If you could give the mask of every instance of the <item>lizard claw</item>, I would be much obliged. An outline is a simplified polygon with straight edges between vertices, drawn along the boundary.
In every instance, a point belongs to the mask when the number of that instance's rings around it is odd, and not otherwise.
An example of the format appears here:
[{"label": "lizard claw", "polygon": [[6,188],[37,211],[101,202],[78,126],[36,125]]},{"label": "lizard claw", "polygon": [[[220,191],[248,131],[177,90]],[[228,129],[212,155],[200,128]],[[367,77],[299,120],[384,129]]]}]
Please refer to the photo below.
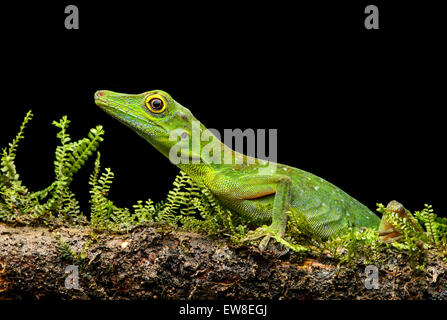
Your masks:
[{"label": "lizard claw", "polygon": [[263,225],[265,226],[260,227],[253,231],[249,231],[249,232],[246,238],[245,238],[241,241],[251,241],[256,240],[267,235],[268,233],[267,228],[268,230],[268,226],[267,226]]},{"label": "lizard claw", "polygon": [[269,242],[272,237],[271,235],[265,235],[263,239],[260,242],[259,247],[260,251],[264,251],[266,249]]},{"label": "lizard claw", "polygon": [[242,240],[243,242],[248,241],[253,241],[263,237],[259,245],[259,250],[264,251],[268,244],[270,239],[275,236],[274,235],[273,229],[272,231],[270,227],[264,225],[264,226],[260,227],[255,230],[248,233],[247,237]]},{"label": "lizard claw", "polygon": [[256,240],[262,237],[264,238],[260,242],[259,247],[260,251],[264,251],[266,249],[269,242],[271,238],[273,238],[280,243],[286,247],[291,249],[297,252],[308,251],[309,249],[303,246],[297,245],[292,244],[285,240],[280,236],[269,226],[262,226],[253,231],[248,234],[246,238],[241,241],[251,241]]}]

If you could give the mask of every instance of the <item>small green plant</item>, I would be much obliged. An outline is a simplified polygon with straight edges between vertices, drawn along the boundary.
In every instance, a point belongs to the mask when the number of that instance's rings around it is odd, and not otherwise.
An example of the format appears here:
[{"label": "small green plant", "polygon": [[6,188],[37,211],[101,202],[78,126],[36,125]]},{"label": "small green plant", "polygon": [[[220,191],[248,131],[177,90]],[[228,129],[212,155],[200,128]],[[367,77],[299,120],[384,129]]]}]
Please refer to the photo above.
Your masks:
[{"label": "small green plant", "polygon": [[3,148],[1,162],[2,182],[0,186],[0,221],[23,223],[55,223],[59,221],[74,221],[78,223],[85,220],[85,216],[81,213],[79,203],[69,187],[75,173],[78,172],[92,154],[98,147],[103,138],[104,132],[101,125],[91,129],[87,137],[76,141],[72,141],[67,131],[70,122],[65,115],[59,122],[55,121],[52,124],[61,130],[56,134],[61,143],[56,149],[54,165],[55,179],[49,186],[39,191],[31,192],[23,185],[14,163],[19,142],[24,138],[24,130],[34,115],[29,110],[24,120],[15,139],[9,144],[9,148]]},{"label": "small green plant", "polygon": [[426,237],[425,239],[427,243],[434,247],[445,247],[447,244],[446,234],[447,234],[447,218],[438,217],[435,213],[431,205],[425,204],[425,208],[423,210],[415,212],[415,216],[420,224],[424,225],[426,232]]},{"label": "small green plant", "polygon": [[16,154],[19,143],[24,137],[24,132],[27,125],[31,120],[33,116],[32,112],[30,111],[26,114],[18,133],[14,139],[9,145],[10,146],[2,149],[1,165],[0,169],[2,176],[0,187],[1,200],[0,201],[0,218],[5,221],[13,221],[20,213],[20,206],[29,206],[28,200],[29,196],[27,187],[23,186],[18,173],[14,162],[16,157]]},{"label": "small green plant", "polygon": [[53,231],[52,235],[58,242],[58,248],[60,252],[63,259],[78,266],[85,270],[85,261],[88,256],[88,251],[90,247],[96,239],[92,238],[87,240],[79,253],[72,249],[70,245],[63,239],[59,233]]},{"label": "small green plant", "polygon": [[[127,208],[120,208],[114,205],[113,201],[109,200],[107,197],[110,191],[112,183],[114,178],[114,174],[110,168],[106,168],[100,175],[100,153],[98,152],[93,173],[91,174],[89,183],[91,187],[90,191],[91,197],[90,203],[91,205],[91,226],[96,229],[101,230],[106,230],[119,231],[126,230],[138,223],[143,222],[142,218],[144,215],[139,211],[140,215],[132,215],[130,210]],[[150,214],[145,216],[150,217]]]},{"label": "small green plant", "polygon": [[324,252],[328,252],[333,257],[338,260],[340,264],[354,265],[360,261],[361,259],[364,264],[369,264],[373,263],[379,259],[381,249],[383,245],[379,238],[377,230],[366,228],[359,229],[351,227],[349,232],[341,236],[332,238],[323,243],[322,248]]}]

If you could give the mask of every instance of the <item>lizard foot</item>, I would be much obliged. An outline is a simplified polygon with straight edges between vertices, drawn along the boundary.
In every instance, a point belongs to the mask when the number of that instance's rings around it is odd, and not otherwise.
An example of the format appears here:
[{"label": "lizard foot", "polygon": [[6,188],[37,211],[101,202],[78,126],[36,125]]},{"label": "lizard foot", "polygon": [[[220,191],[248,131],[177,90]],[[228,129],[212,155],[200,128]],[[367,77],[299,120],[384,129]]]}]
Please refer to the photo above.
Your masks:
[{"label": "lizard foot", "polygon": [[303,246],[292,244],[285,240],[270,226],[264,226],[260,227],[253,231],[251,231],[243,241],[253,241],[262,237],[264,238],[260,241],[259,248],[262,251],[264,251],[269,243],[270,239],[273,238],[279,243],[283,245],[287,248],[291,249],[297,252],[308,251],[309,249]]}]

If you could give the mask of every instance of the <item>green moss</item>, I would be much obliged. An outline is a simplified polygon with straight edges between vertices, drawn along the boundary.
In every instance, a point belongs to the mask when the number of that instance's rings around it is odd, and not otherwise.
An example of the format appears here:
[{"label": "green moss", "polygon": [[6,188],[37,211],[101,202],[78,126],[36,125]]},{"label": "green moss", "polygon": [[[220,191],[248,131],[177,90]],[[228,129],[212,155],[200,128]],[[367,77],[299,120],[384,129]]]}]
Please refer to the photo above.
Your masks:
[{"label": "green moss", "polygon": [[56,127],[60,129],[57,135],[61,143],[56,149],[54,168],[55,175],[54,182],[42,190],[31,192],[23,185],[14,162],[19,141],[24,138],[24,130],[34,114],[30,111],[26,116],[15,139],[10,143],[8,148],[2,149],[1,168],[3,178],[0,187],[0,221],[13,222],[28,224],[37,224],[41,223],[50,224],[69,221],[77,223],[85,222],[85,217],[80,211],[79,204],[74,194],[70,189],[70,185],[76,172],[80,170],[87,160],[98,147],[104,133],[102,127],[98,126],[90,130],[88,137],[72,142],[67,130],[70,122],[65,115],[59,122],[52,122]]}]

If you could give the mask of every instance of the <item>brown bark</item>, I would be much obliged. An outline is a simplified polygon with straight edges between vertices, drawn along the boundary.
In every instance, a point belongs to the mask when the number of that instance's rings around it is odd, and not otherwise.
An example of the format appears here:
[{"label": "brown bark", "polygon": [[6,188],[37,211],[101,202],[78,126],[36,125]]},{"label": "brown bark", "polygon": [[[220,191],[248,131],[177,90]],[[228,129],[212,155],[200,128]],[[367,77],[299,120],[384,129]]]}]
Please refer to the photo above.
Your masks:
[{"label": "brown bark", "polygon": [[[278,257],[269,252],[260,253],[256,247],[235,247],[225,240],[188,232],[159,230],[154,226],[140,226],[125,234],[97,234],[98,242],[93,242],[87,251],[85,259],[64,256],[60,243],[47,227],[16,227],[0,224],[0,299],[34,298],[87,299],[285,299],[447,299],[447,276],[446,265],[439,260],[433,261],[427,266],[426,273],[414,274],[398,257],[389,260],[391,265],[379,266],[379,289],[365,289],[365,265],[358,265],[353,268],[337,267],[337,262],[324,256],[308,258],[298,262],[290,253]],[[85,244],[91,238],[92,230],[86,227],[64,228],[55,230],[74,252],[80,253]],[[79,289],[65,288],[66,269],[70,265],[77,265],[79,269]]]}]

